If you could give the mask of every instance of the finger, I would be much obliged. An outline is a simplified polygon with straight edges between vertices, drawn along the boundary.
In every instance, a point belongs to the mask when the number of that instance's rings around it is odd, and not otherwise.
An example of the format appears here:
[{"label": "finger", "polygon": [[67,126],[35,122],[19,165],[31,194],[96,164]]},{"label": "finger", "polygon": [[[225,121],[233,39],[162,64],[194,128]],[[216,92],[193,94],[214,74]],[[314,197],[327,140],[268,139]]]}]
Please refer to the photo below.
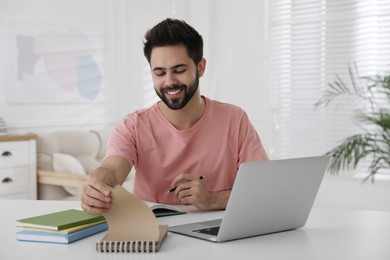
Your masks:
[{"label": "finger", "polygon": [[188,173],[182,173],[180,174],[174,178],[174,179],[171,184],[171,187],[176,187],[180,183],[191,181],[197,178],[193,175]]},{"label": "finger", "polygon": [[92,186],[88,185],[87,184],[84,188],[84,195],[91,198],[98,200],[102,202],[107,202],[107,203],[111,202],[111,197],[109,196],[105,196],[103,193]]},{"label": "finger", "polygon": [[179,192],[178,192],[177,196],[178,200],[181,200],[183,198],[188,197],[192,195],[192,190],[190,189],[183,189]]},{"label": "finger", "polygon": [[179,200],[180,204],[185,205],[191,205],[193,204],[191,198],[192,197],[185,197]]},{"label": "finger", "polygon": [[[111,206],[111,198],[110,196],[106,196],[100,191],[95,188],[98,187],[106,186],[101,184],[102,183],[93,178],[89,178],[89,183],[85,186],[84,187],[83,192],[81,196],[82,208],[87,212],[93,214],[101,214],[107,211]],[[104,188],[108,190],[110,190],[109,188],[103,187]]]},{"label": "finger", "polygon": [[210,200],[210,193],[207,192],[202,185],[201,182],[196,181],[192,181],[194,182],[191,182],[180,184],[176,190],[176,193],[177,199],[180,204],[187,205],[193,205],[198,208],[201,209],[207,209],[207,206]]},{"label": "finger", "polygon": [[94,197],[87,195],[88,194],[83,194],[81,197],[81,199],[82,203],[86,205],[91,207],[104,208],[110,208],[111,204],[110,202],[105,202],[107,201],[97,199]]},{"label": "finger", "polygon": [[176,186],[175,193],[175,194],[177,198],[182,191],[191,189],[192,185],[192,182],[184,182],[186,183],[181,183]]},{"label": "finger", "polygon": [[190,199],[192,194],[191,192],[191,188],[181,188],[180,190],[175,192],[176,193],[176,197],[180,204],[187,205],[191,204],[191,203]]},{"label": "finger", "polygon": [[104,208],[92,207],[87,205],[82,202],[81,204],[81,208],[86,212],[90,214],[96,214],[94,215],[102,214],[106,213],[109,209],[108,208]]},{"label": "finger", "polygon": [[100,192],[105,196],[109,197],[111,194],[111,190],[113,189],[101,181],[97,179],[92,177],[89,181],[89,186],[90,186],[96,190]]}]

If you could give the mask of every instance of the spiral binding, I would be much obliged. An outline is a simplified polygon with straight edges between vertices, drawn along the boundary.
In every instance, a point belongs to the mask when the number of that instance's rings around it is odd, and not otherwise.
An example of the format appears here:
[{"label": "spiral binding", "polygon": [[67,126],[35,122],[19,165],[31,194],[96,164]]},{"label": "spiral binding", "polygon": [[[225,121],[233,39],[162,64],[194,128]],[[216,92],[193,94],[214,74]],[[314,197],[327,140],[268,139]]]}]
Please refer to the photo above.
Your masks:
[{"label": "spiral binding", "polygon": [[140,241],[136,240],[138,241],[101,241],[97,243],[96,244],[96,248],[97,252],[106,253],[113,252],[111,253],[128,252],[140,253],[145,252],[151,252],[155,253],[156,251],[156,241]]}]

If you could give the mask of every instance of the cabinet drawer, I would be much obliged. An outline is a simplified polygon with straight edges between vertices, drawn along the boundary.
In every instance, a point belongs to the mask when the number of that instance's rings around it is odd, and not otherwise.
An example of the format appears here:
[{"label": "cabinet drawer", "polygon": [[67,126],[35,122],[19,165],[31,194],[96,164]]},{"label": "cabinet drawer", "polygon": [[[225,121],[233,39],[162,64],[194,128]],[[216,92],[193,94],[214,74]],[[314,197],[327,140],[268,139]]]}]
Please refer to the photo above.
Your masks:
[{"label": "cabinet drawer", "polygon": [[30,171],[29,167],[13,167],[15,168],[4,169],[0,169],[0,195],[5,194],[27,192],[29,191],[30,179]]},{"label": "cabinet drawer", "polygon": [[32,198],[30,193],[29,193],[23,192],[25,193],[18,193],[3,195],[2,194],[1,199],[16,199],[21,200],[34,199],[36,198]]},{"label": "cabinet drawer", "polygon": [[30,155],[29,142],[25,141],[10,141],[8,142],[0,142],[0,167],[20,166],[29,164],[30,162]]}]

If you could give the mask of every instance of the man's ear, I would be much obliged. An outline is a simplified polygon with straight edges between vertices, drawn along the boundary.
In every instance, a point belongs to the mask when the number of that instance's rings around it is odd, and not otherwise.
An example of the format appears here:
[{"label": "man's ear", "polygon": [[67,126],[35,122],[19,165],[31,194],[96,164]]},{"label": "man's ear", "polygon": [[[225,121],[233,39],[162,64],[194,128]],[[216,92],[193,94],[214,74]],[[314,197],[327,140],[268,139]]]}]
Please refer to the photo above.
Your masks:
[{"label": "man's ear", "polygon": [[198,69],[198,73],[199,77],[203,76],[203,75],[205,71],[206,65],[206,61],[203,57],[198,64],[197,69]]}]

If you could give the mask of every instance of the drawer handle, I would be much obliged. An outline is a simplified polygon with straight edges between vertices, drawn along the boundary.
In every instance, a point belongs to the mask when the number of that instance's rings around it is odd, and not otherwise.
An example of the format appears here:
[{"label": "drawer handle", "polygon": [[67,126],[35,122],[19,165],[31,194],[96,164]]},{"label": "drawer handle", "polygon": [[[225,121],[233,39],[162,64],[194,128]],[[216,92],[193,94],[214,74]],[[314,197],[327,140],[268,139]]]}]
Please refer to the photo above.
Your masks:
[{"label": "drawer handle", "polygon": [[7,177],[3,179],[2,182],[2,183],[6,184],[7,183],[12,183],[13,182],[12,178]]},{"label": "drawer handle", "polygon": [[12,152],[8,151],[4,151],[1,156],[4,157],[11,157],[12,156]]}]

